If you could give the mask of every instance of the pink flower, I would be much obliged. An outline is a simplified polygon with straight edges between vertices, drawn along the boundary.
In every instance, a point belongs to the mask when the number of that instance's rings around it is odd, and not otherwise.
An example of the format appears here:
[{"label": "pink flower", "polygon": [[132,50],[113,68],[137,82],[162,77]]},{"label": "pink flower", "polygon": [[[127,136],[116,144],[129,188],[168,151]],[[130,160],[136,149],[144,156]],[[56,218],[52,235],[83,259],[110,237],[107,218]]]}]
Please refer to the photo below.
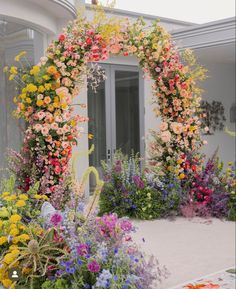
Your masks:
[{"label": "pink flower", "polygon": [[55,174],[57,174],[57,175],[61,173],[61,169],[59,165],[56,165],[54,169]]},{"label": "pink flower", "polygon": [[62,42],[65,40],[66,36],[64,34],[60,34],[58,38],[59,41]]},{"label": "pink flower", "polygon": [[163,142],[170,142],[171,138],[171,133],[169,131],[165,131],[160,133],[162,134],[160,135]]},{"label": "pink flower", "polygon": [[45,136],[48,135],[49,131],[48,127],[44,127],[41,129],[41,133]]},{"label": "pink flower", "polygon": [[160,130],[163,131],[167,130],[168,128],[168,124],[165,122],[161,122],[160,126]]},{"label": "pink flower", "polygon": [[171,127],[174,133],[177,134],[181,134],[183,131],[183,125],[181,123],[173,122],[172,124],[171,122]]},{"label": "pink flower", "polygon": [[89,262],[91,263],[88,263],[87,267],[89,271],[95,273],[99,272],[101,268],[99,264],[98,264],[96,260],[93,261]]},{"label": "pink flower", "polygon": [[121,229],[126,232],[130,232],[131,231],[133,227],[131,222],[128,220],[122,220],[121,224],[120,225]]},{"label": "pink flower", "polygon": [[86,244],[79,244],[76,248],[76,250],[79,256],[86,256],[89,252],[89,246]]},{"label": "pink flower", "polygon": [[54,226],[58,226],[62,221],[63,220],[62,216],[58,213],[57,212],[55,213],[51,216],[50,221]]}]

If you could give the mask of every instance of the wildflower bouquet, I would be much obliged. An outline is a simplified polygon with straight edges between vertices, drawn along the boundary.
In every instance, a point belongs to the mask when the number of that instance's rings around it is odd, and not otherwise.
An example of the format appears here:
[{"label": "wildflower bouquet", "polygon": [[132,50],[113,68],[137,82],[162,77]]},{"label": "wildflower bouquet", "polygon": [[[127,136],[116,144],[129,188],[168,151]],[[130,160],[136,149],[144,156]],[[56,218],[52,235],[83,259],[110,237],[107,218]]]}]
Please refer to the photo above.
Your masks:
[{"label": "wildflower bouquet", "polygon": [[[24,288],[39,289],[49,289],[72,288],[76,289],[89,288],[125,288],[129,289],[142,288],[146,289],[152,288],[153,284],[166,274],[166,270],[160,268],[156,259],[152,257],[148,260],[134,243],[131,236],[135,229],[129,219],[119,219],[116,214],[110,214],[99,217],[92,215],[87,218],[82,203],[78,203],[72,198],[63,211],[57,211],[50,203],[45,202],[46,196],[35,194],[35,188],[30,188],[27,194],[23,194],[14,187],[13,176],[5,183],[4,192],[0,194],[1,207],[0,208],[0,282],[5,288],[16,289]],[[17,269],[20,278],[15,281],[11,279],[10,273],[13,268]],[[30,197],[29,192],[35,195]],[[30,215],[34,210],[34,216]]]}]

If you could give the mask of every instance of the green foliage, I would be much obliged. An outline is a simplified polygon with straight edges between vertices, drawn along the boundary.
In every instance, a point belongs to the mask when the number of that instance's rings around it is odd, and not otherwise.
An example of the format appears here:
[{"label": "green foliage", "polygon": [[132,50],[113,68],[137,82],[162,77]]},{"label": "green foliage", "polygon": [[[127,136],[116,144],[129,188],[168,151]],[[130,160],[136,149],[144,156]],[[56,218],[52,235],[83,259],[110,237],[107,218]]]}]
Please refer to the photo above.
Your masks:
[{"label": "green foliage", "polygon": [[41,288],[44,289],[68,289],[70,288],[68,282],[64,279],[58,279],[55,281],[51,281],[47,280],[47,281],[43,283]]}]

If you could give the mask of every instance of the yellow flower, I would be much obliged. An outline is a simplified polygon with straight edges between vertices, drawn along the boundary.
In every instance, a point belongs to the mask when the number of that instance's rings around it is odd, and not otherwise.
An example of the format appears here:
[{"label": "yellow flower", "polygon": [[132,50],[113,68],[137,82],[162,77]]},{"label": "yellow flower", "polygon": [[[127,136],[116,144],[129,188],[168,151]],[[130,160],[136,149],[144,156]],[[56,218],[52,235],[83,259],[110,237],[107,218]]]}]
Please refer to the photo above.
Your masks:
[{"label": "yellow flower", "polygon": [[20,194],[19,197],[20,200],[24,200],[24,201],[28,200],[28,196],[25,194]]},{"label": "yellow flower", "polygon": [[41,198],[44,200],[48,200],[49,199],[46,195],[42,195]]},{"label": "yellow flower", "polygon": [[19,222],[21,220],[21,216],[17,214],[15,214],[11,216],[9,220],[11,221],[9,222],[15,223]]},{"label": "yellow flower", "polygon": [[179,176],[179,179],[184,179],[185,178],[185,174],[183,173],[182,172]]},{"label": "yellow flower", "polygon": [[233,162],[231,160],[229,163],[228,161],[228,166],[232,166],[233,164]]},{"label": "yellow flower", "polygon": [[44,86],[46,90],[50,90],[51,88],[51,84],[49,83],[45,83]]},{"label": "yellow flower", "polygon": [[10,192],[3,192],[2,195],[2,197],[9,196],[10,194]]},{"label": "yellow flower", "polygon": [[18,239],[21,241],[26,241],[30,239],[29,235],[25,234],[22,234],[18,236]]},{"label": "yellow flower", "polygon": [[15,55],[15,61],[19,62],[20,58],[26,54],[26,51],[24,51],[20,52],[16,57]]},{"label": "yellow flower", "polygon": [[4,73],[8,71],[9,67],[7,66],[6,65],[3,69],[3,71]]},{"label": "yellow flower", "polygon": [[18,198],[14,195],[10,196],[7,196],[3,198],[4,200],[9,202],[17,199]]},{"label": "yellow flower", "polygon": [[16,207],[24,207],[26,204],[27,203],[23,200],[18,200],[16,203]]},{"label": "yellow flower", "polygon": [[10,81],[12,81],[14,79],[15,75],[11,74],[8,79]]},{"label": "yellow flower", "polygon": [[44,104],[43,100],[39,99],[38,101],[37,99],[36,105],[40,107],[41,106]]},{"label": "yellow flower", "polygon": [[37,194],[36,193],[33,197],[36,199],[41,199],[41,195]]},{"label": "yellow flower", "polygon": [[233,170],[231,168],[227,168],[226,170],[227,172],[231,172]]},{"label": "yellow flower", "polygon": [[18,70],[16,66],[12,66],[9,71],[10,73],[16,75],[18,72]]},{"label": "yellow flower", "polygon": [[32,102],[31,98],[27,97],[26,99],[26,103],[31,104]]},{"label": "yellow flower", "polygon": [[180,164],[184,161],[182,159],[178,159],[177,162],[177,164]]},{"label": "yellow flower", "polygon": [[8,253],[4,256],[4,258],[3,259],[6,264],[8,264],[12,263],[15,259],[15,258],[14,254]]},{"label": "yellow flower", "polygon": [[47,75],[45,75],[44,74],[43,79],[47,81],[48,79],[49,81],[49,76]]},{"label": "yellow flower", "polygon": [[69,107],[68,106],[67,103],[62,103],[61,106],[62,109],[65,110]]},{"label": "yellow flower", "polygon": [[30,74],[33,75],[37,75],[39,73],[40,69],[40,67],[36,65],[37,66],[32,66],[34,67],[30,70]]},{"label": "yellow flower", "polygon": [[1,237],[0,238],[0,246],[7,242],[7,237],[3,236]]},{"label": "yellow flower", "polygon": [[44,86],[42,85],[41,84],[38,88],[38,92],[43,93],[45,90]]},{"label": "yellow flower", "polygon": [[11,287],[11,289],[13,289],[15,288],[11,286],[12,284],[13,282],[9,279],[4,279],[0,281],[2,282],[2,283],[5,288],[10,288]]},{"label": "yellow flower", "polygon": [[35,85],[31,83],[26,86],[26,91],[31,92],[36,92],[37,90],[37,86],[35,86]]},{"label": "yellow flower", "polygon": [[1,220],[0,221],[0,230],[3,226],[4,222]]},{"label": "yellow flower", "polygon": [[94,135],[90,133],[89,135],[88,133],[88,139],[91,139],[89,140],[93,139]]},{"label": "yellow flower", "polygon": [[26,74],[25,73],[22,77],[22,80],[25,81],[27,79],[28,75]]},{"label": "yellow flower", "polygon": [[11,245],[9,248],[9,250],[13,250],[18,249],[18,246],[16,245]]},{"label": "yellow flower", "polygon": [[19,234],[19,230],[16,228],[11,230],[10,229],[9,235],[14,236],[14,237],[18,235]]},{"label": "yellow flower", "polygon": [[9,216],[9,213],[7,209],[5,208],[7,207],[3,207],[1,208],[0,209],[0,217],[5,218]]},{"label": "yellow flower", "polygon": [[47,68],[47,72],[50,74],[54,74],[58,71],[57,70],[55,66],[50,66]]}]

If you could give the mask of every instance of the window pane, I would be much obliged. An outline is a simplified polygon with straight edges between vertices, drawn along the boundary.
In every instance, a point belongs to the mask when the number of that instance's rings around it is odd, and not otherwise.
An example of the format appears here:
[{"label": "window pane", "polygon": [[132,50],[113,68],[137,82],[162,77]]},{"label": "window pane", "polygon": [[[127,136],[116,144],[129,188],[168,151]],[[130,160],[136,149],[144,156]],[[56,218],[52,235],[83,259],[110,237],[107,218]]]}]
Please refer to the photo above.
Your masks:
[{"label": "window pane", "polygon": [[116,114],[116,145],[117,149],[122,149],[123,153],[127,154],[131,154],[132,150],[136,153],[140,151],[139,114],[139,72],[127,71],[115,71],[115,92]]},{"label": "window pane", "polygon": [[88,115],[90,120],[89,123],[89,133],[93,134],[93,139],[89,141],[89,148],[93,143],[95,146],[95,151],[91,154],[89,158],[89,162],[90,166],[100,167],[100,161],[106,159],[106,113],[105,108],[106,110],[105,101],[105,80],[99,84],[96,93],[92,90],[90,86],[88,88]]}]

